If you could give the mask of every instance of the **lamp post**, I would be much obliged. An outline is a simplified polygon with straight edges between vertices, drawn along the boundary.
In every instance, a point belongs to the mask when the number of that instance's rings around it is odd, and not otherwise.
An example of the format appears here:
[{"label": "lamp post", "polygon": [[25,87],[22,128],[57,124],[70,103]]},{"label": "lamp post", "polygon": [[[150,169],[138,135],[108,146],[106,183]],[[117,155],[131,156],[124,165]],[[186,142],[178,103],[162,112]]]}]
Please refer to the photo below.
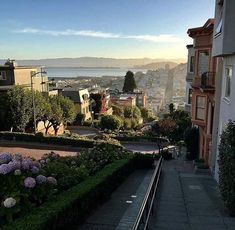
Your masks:
[{"label": "lamp post", "polygon": [[41,72],[31,73],[30,78],[31,76],[31,86],[32,98],[33,112],[33,116],[34,130],[34,134],[36,134],[36,120],[35,105],[35,100],[33,86],[33,77],[37,75],[38,74],[45,74],[48,72],[43,71],[39,71]]}]

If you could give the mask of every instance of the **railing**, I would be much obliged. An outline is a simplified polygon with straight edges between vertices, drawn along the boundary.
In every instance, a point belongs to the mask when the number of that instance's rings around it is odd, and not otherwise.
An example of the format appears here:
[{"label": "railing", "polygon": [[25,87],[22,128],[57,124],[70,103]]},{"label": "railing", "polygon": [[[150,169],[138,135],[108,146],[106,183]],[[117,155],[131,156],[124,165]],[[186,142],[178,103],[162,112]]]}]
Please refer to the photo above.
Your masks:
[{"label": "railing", "polygon": [[203,89],[207,89],[214,88],[215,86],[215,73],[213,72],[204,72],[204,73],[200,75],[202,76],[195,76],[193,80],[193,86],[196,87],[201,87]]},{"label": "railing", "polygon": [[153,206],[160,177],[162,168],[162,164],[163,160],[162,156],[161,156],[155,169],[152,177],[146,194],[143,201],[137,217],[133,227],[132,230],[136,230],[141,229],[145,230],[148,229],[148,224],[151,213],[153,213]]}]

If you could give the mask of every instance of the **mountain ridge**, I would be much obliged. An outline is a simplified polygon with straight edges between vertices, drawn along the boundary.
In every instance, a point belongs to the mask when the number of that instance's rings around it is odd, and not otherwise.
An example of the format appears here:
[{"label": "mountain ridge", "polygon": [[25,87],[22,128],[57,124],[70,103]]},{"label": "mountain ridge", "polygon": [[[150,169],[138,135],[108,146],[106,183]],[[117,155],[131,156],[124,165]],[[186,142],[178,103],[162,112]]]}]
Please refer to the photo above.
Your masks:
[{"label": "mountain ridge", "polygon": [[[32,59],[16,60],[19,66],[20,65],[38,65],[48,67],[91,67],[93,68],[98,67],[96,68],[102,67],[107,68],[114,67],[125,68],[129,67],[134,68],[137,66],[143,66],[152,63],[156,63],[163,62],[168,65],[168,62],[178,64],[186,61],[183,59],[168,59],[160,58],[156,59],[148,58],[127,58],[121,59],[115,58],[93,57],[65,58],[67,57],[63,58],[58,58],[36,59]],[[5,59],[0,59],[0,63],[3,64],[7,60]]]}]

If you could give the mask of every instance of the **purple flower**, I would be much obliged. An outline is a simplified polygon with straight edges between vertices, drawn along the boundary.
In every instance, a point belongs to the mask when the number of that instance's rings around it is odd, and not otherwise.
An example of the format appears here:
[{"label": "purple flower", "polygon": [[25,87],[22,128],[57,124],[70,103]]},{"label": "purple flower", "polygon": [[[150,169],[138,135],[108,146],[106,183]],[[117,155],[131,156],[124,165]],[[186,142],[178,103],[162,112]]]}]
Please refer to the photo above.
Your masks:
[{"label": "purple flower", "polygon": [[4,174],[4,175],[11,172],[11,167],[7,164],[4,164],[0,165],[0,174]]},{"label": "purple flower", "polygon": [[57,185],[57,180],[53,177],[47,177],[47,181],[48,183],[53,185]]},{"label": "purple flower", "polygon": [[35,166],[34,165],[31,169],[31,170],[33,174],[37,174],[39,172],[39,168]]},{"label": "purple flower", "polygon": [[34,188],[36,184],[36,180],[35,179],[31,177],[27,177],[24,181],[24,186],[27,188]]},{"label": "purple flower", "polygon": [[12,159],[12,155],[8,153],[0,153],[0,165],[3,164],[9,163]]},{"label": "purple flower", "polygon": [[20,169],[21,167],[21,162],[17,160],[14,160],[8,163],[8,164],[11,169],[11,171],[13,171],[17,169]]},{"label": "purple flower", "polygon": [[36,182],[39,184],[45,183],[47,180],[47,178],[46,177],[42,175],[38,175],[36,178]]},{"label": "purple flower", "polygon": [[22,168],[26,170],[30,168],[32,165],[33,167],[33,160],[29,158],[24,158],[22,161]]}]

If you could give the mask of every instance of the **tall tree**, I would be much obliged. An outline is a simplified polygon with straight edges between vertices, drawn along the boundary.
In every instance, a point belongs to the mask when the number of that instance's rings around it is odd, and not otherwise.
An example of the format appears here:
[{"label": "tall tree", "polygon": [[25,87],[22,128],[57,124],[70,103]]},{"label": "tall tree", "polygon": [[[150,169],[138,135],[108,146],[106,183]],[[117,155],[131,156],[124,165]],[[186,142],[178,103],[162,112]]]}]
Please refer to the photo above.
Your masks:
[{"label": "tall tree", "polygon": [[129,71],[127,71],[127,74],[126,72],[123,88],[123,92],[133,92],[135,88],[136,89],[137,88],[133,72]]},{"label": "tall tree", "polygon": [[9,106],[8,115],[10,124],[14,131],[25,131],[25,128],[29,121],[32,116],[32,107],[31,92],[21,86],[15,86],[9,90],[7,94],[7,102]]}]

